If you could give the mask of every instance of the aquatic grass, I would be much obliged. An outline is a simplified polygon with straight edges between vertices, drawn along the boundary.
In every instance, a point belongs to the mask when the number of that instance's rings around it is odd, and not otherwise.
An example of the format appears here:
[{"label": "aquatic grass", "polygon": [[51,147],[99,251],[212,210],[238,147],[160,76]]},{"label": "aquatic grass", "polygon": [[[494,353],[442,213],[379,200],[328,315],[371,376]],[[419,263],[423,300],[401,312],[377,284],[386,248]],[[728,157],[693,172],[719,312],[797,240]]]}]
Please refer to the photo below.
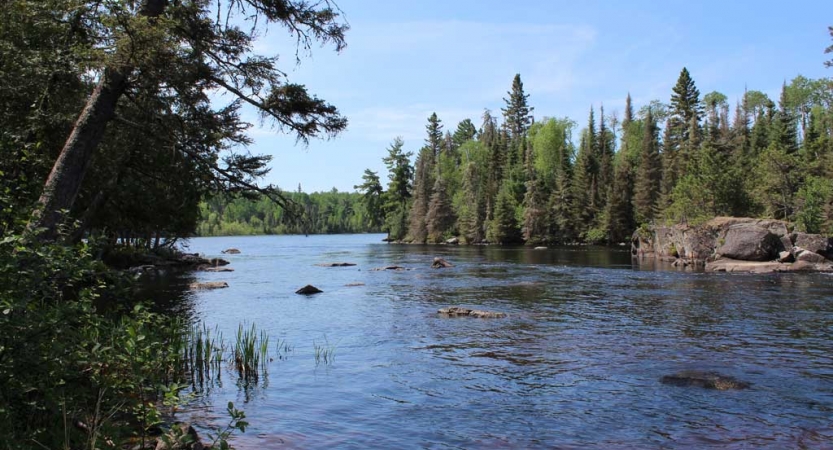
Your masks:
[{"label": "aquatic grass", "polygon": [[288,358],[289,353],[293,353],[294,349],[285,339],[278,339],[276,343],[276,357],[280,360]]},{"label": "aquatic grass", "polygon": [[258,381],[261,371],[265,372],[267,368],[268,363],[269,335],[262,329],[259,334],[254,324],[247,329],[240,324],[237,332],[233,356],[234,365],[240,378],[246,381]]},{"label": "aquatic grass", "polygon": [[316,366],[321,364],[330,365],[335,362],[335,356],[337,345],[335,344],[330,344],[325,334],[324,339],[324,344],[320,345],[314,341],[314,354]]}]

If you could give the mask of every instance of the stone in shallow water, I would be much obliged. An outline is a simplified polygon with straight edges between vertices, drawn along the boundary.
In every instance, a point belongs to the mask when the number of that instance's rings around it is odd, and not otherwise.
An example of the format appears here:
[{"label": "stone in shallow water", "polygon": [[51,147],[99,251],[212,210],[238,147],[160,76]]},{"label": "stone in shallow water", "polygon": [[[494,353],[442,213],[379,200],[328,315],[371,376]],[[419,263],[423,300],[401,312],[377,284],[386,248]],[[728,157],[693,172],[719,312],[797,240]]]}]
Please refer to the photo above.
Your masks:
[{"label": "stone in shallow water", "polygon": [[316,264],[316,266],[325,267],[348,267],[357,265],[355,263],[343,262],[332,262],[330,263],[324,263]]},{"label": "stone in shallow water", "polygon": [[228,288],[229,286],[227,282],[223,281],[217,281],[215,282],[211,282],[193,283],[189,286],[191,290],[200,290],[213,289]]},{"label": "stone in shallow water", "polygon": [[463,316],[481,318],[505,318],[507,315],[501,312],[497,312],[480,310],[475,310],[467,308],[455,306],[456,307],[448,307],[439,309],[437,314],[441,314],[454,317],[461,317]]},{"label": "stone in shallow water", "polygon": [[663,376],[660,380],[661,383],[677,386],[686,387],[699,387],[709,389],[721,390],[742,389],[750,388],[750,384],[716,372],[708,371],[690,370],[686,370],[670,375]]},{"label": "stone in shallow water", "polygon": [[324,292],[322,291],[316,287],[311,285],[306,285],[296,291],[296,294],[306,295],[310,295]]}]

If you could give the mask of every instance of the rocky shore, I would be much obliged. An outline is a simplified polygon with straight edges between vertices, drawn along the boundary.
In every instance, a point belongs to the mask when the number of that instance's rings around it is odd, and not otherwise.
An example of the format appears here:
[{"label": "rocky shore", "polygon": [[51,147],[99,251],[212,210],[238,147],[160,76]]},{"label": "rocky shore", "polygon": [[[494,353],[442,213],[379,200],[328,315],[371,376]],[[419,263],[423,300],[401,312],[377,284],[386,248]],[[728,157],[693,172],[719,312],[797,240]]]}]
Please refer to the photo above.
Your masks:
[{"label": "rocky shore", "polygon": [[637,230],[633,235],[631,245],[631,256],[639,261],[654,260],[665,261],[682,268],[701,268],[708,272],[738,272],[759,273],[782,272],[833,272],[833,238],[821,235],[798,232],[791,223],[778,220],[728,217],[717,217],[701,225],[695,226],[682,225],[660,226]]}]

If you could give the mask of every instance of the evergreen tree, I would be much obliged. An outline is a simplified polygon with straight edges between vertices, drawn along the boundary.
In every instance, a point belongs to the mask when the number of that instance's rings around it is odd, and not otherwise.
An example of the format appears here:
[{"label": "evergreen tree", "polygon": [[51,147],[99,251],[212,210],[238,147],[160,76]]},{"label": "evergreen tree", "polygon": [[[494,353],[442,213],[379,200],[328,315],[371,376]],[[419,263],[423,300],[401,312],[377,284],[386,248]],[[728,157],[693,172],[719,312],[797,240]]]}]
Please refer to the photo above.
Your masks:
[{"label": "evergreen tree", "polygon": [[477,130],[475,126],[470,119],[465,119],[458,124],[457,128],[452,136],[452,140],[457,148],[458,148],[468,141],[475,139],[477,134]]},{"label": "evergreen tree", "polygon": [[624,242],[628,240],[635,227],[633,207],[633,188],[634,186],[632,169],[629,160],[621,154],[615,169],[615,174],[607,206],[607,216],[608,220],[607,227],[610,237],[612,243]]},{"label": "evergreen tree", "polygon": [[383,200],[383,189],[378,174],[366,168],[362,178],[364,183],[353,187],[362,193],[362,201],[366,211],[368,224],[372,229],[376,229],[380,227],[384,221]]},{"label": "evergreen tree", "polygon": [[430,201],[426,218],[426,224],[429,242],[440,243],[447,232],[451,232],[456,219],[451,200],[444,177],[441,174],[437,176]]},{"label": "evergreen tree", "polygon": [[410,162],[411,152],[403,152],[404,143],[402,139],[397,136],[388,149],[388,156],[382,159],[388,170],[388,176],[389,180],[388,189],[385,193],[386,197],[385,206],[385,229],[388,233],[390,239],[400,240],[405,237],[407,230],[407,203],[412,195],[412,185],[414,170]]},{"label": "evergreen tree", "polygon": [[640,156],[640,160],[635,183],[634,205],[635,215],[638,223],[649,223],[655,218],[660,194],[660,185],[662,169],[662,163],[660,157],[656,123],[649,109],[645,119],[645,124]]},{"label": "evergreen tree", "polygon": [[502,110],[504,117],[506,127],[509,131],[509,136],[511,140],[517,140],[524,136],[532,123],[532,117],[531,113],[534,108],[528,106],[528,99],[529,95],[525,94],[520,74],[516,74],[513,81],[511,90],[508,92],[509,98],[503,98],[506,105]]},{"label": "evergreen tree", "polygon": [[600,119],[598,140],[598,154],[597,158],[599,162],[598,181],[598,188],[599,205],[602,209],[607,205],[609,192],[612,187],[614,175],[615,141],[615,135],[613,131],[607,127],[603,105],[600,110]]},{"label": "evergreen tree", "polygon": [[441,120],[438,118],[436,113],[433,113],[428,119],[428,123],[426,127],[427,136],[424,144],[429,148],[432,154],[432,160],[436,161],[444,144]]},{"label": "evergreen tree", "polygon": [[594,112],[591,108],[587,129],[583,131],[575,166],[572,181],[573,216],[577,221],[577,233],[582,234],[594,226],[598,209],[598,195],[597,188],[598,164],[597,156],[598,146],[595,124]]},{"label": "evergreen tree", "polygon": [[413,189],[413,200],[410,211],[409,216],[408,236],[411,242],[420,243],[425,243],[428,236],[426,219],[428,212],[428,207],[431,196],[434,179],[434,155],[432,150],[429,146],[425,146],[420,150],[415,163],[415,169]]},{"label": "evergreen tree", "polygon": [[501,244],[516,244],[521,242],[521,235],[516,215],[517,204],[508,184],[504,183],[500,190],[496,199],[494,217],[490,222],[487,237],[490,242]]},{"label": "evergreen tree", "polygon": [[687,69],[684,67],[681,72],[676,85],[674,86],[671,98],[671,114],[679,119],[679,123],[686,127],[680,131],[681,140],[684,141],[688,139],[688,128],[693,121],[699,123],[702,113],[703,108],[699,97],[700,93],[696,86]]}]

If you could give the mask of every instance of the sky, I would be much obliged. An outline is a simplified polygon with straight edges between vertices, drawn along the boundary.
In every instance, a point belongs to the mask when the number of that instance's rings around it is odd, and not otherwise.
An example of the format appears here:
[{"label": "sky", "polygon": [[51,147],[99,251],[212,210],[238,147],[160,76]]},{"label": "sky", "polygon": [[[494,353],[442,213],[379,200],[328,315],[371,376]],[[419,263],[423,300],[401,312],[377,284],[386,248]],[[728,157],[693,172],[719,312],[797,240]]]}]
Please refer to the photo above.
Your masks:
[{"label": "sky", "polygon": [[485,0],[336,0],[351,28],[346,35],[347,47],[337,54],[331,46],[316,47],[296,65],[294,41],[283,28],[273,26],[257,41],[256,52],[268,55],[278,54],[290,82],[305,84],[310,92],[338,107],[349,122],[347,130],[331,140],[312,140],[307,147],[272,129],[253,127],[249,132],[255,143],[248,149],[254,154],[272,154],[271,171],[262,181],[288,190],[319,191],[353,191],[366,168],[378,172],[384,184],[388,174],[382,161],[393,138],[403,137],[406,151],[417,152],[424,143],[427,118],[435,111],[446,129],[453,132],[458,122],[469,117],[479,128],[485,108],[499,115],[515,74],[520,74],[535,117],[570,117],[580,130],[586,123],[590,108],[604,106],[606,115],[622,111],[629,92],[637,109],[655,98],[667,104],[682,67],[687,67],[702,95],[715,90],[726,94],[733,105],[746,89],[762,91],[777,100],[782,84],[800,74],[812,79],[833,77],[833,71],[822,63],[833,58],[823,50],[833,43],[827,27],[833,25],[833,0],[680,1],[583,1],[529,0],[516,2]]}]

